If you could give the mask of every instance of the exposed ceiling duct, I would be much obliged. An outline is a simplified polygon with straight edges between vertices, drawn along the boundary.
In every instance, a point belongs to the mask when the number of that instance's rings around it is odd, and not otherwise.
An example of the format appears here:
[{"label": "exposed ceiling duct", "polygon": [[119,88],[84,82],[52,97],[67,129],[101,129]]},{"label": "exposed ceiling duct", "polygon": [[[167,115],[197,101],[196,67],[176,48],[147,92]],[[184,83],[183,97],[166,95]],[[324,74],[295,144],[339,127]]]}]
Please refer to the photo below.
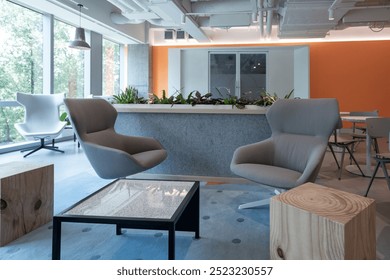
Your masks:
[{"label": "exposed ceiling duct", "polygon": [[[303,0],[288,0],[284,1],[279,1],[279,13],[280,17],[278,38],[324,38],[332,30],[337,30],[355,26],[370,26],[370,23],[384,20],[390,23],[390,1],[386,0],[331,0],[325,1]],[[363,20],[365,18],[370,20]]]},{"label": "exposed ceiling duct", "polygon": [[274,29],[278,29],[278,38],[323,38],[331,31],[356,26],[381,26],[386,27],[390,25],[390,0],[243,0],[239,1],[233,0],[112,0],[105,0],[116,6],[120,11],[111,14],[111,20],[117,24],[137,24],[147,21],[154,27],[160,27],[184,30],[200,42],[210,42],[210,38],[206,34],[208,29],[229,29],[237,27],[254,27],[258,29],[260,38],[269,37]]}]

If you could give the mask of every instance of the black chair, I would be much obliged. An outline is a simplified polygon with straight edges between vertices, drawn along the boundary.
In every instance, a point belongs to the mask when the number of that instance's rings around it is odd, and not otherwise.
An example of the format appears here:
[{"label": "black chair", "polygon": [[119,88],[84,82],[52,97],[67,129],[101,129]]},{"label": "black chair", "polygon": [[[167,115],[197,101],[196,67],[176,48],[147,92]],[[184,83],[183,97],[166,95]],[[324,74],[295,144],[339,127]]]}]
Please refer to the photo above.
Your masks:
[{"label": "black chair", "polygon": [[[387,141],[389,141],[390,125],[390,118],[371,118],[367,120],[367,132],[370,137],[375,138],[387,138]],[[390,181],[386,166],[387,163],[390,163],[390,153],[378,153],[373,157],[376,161],[376,165],[367,189],[365,196],[367,196],[373,182],[380,166],[382,169],[390,191]],[[390,145],[389,150],[390,152]]]},{"label": "black chair", "polygon": [[[337,128],[334,130],[333,134],[330,138],[329,137],[328,146],[336,162],[339,171],[338,178],[340,181],[342,173],[345,154],[346,150],[349,154],[352,161],[353,160],[363,177],[365,176],[358,163],[353,154],[353,146],[358,140],[351,138],[353,137],[343,136],[339,135],[338,132],[342,127],[342,123],[341,119],[339,119]],[[338,161],[334,151],[333,147],[337,147],[337,148],[341,149],[341,155],[340,164],[339,161]]]},{"label": "black chair", "polygon": [[[354,140],[358,140],[357,143],[352,145],[352,152],[354,152],[357,145],[361,142],[365,141],[366,139],[366,132],[367,128],[366,123],[362,124],[353,123],[352,133],[352,137]],[[373,110],[375,111],[354,111],[350,112],[349,116],[359,116],[378,117],[379,115],[379,111],[377,110]],[[373,146],[376,153],[378,153],[378,143],[376,138],[372,138],[373,142]]]}]

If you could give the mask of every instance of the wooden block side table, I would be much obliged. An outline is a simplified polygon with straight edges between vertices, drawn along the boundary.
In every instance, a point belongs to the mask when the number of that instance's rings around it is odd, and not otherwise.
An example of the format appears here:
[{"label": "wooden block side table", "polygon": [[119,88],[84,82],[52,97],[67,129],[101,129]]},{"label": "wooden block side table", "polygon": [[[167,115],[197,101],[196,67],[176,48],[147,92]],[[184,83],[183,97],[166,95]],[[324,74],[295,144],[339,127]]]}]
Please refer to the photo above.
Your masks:
[{"label": "wooden block side table", "polygon": [[318,260],[323,259],[329,260],[336,259],[376,259],[375,211],[375,201],[372,199],[311,183],[305,184],[273,197],[270,204],[270,255],[273,260],[287,259],[291,260],[314,259]]},{"label": "wooden block side table", "polygon": [[54,175],[54,165],[50,164],[43,164],[27,162],[12,162],[0,165],[0,247],[43,225],[51,221],[53,214]]}]

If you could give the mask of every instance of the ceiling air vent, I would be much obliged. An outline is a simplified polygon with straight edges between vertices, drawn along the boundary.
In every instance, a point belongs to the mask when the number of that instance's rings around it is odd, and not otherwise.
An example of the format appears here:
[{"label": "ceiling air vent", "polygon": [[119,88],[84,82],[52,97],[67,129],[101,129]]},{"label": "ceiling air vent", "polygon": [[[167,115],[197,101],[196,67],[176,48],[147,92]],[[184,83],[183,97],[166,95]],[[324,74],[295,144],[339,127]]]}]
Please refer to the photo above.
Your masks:
[{"label": "ceiling air vent", "polygon": [[186,32],[182,30],[177,30],[176,33],[176,39],[186,39]]},{"label": "ceiling air vent", "polygon": [[165,30],[164,33],[164,39],[167,40],[173,40],[174,38],[174,30]]}]

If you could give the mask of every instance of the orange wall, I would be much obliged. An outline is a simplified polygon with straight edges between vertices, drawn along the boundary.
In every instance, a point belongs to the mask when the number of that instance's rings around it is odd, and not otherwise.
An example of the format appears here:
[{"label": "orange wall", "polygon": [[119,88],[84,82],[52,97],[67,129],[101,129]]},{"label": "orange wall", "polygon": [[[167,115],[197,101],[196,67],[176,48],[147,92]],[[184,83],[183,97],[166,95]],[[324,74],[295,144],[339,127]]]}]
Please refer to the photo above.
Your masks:
[{"label": "orange wall", "polygon": [[[310,89],[312,98],[333,97],[337,98],[339,102],[341,111],[369,111],[378,109],[381,116],[386,116],[390,117],[390,41],[367,41],[365,42],[341,42],[319,43],[309,43],[310,49]],[[152,49],[152,56],[153,92],[161,96],[161,91],[168,88],[168,49],[172,47],[160,46],[154,46]]]},{"label": "orange wall", "polygon": [[161,97],[163,89],[168,90],[168,47],[152,47],[152,89],[153,93]]}]

